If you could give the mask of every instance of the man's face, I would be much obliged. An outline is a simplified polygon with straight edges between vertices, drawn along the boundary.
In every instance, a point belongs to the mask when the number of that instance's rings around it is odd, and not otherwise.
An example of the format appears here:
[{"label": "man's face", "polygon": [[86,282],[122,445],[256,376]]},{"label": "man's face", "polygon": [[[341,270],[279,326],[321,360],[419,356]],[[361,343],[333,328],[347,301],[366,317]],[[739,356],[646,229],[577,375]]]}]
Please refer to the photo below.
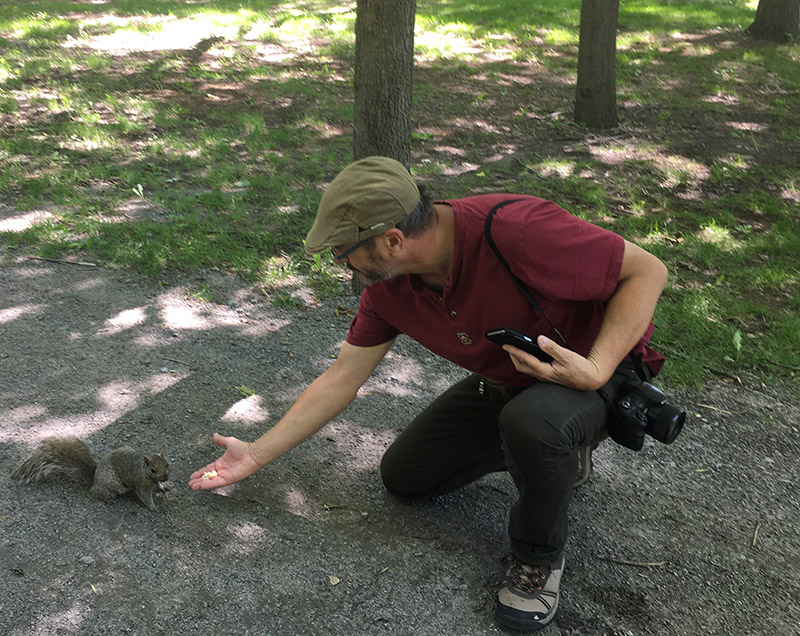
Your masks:
[{"label": "man's face", "polygon": [[345,256],[340,256],[349,248],[334,248],[333,252],[336,260],[342,263],[355,274],[359,276],[368,285],[392,278],[397,274],[392,270],[384,257],[379,253],[374,243],[365,245],[360,249],[351,252]]}]

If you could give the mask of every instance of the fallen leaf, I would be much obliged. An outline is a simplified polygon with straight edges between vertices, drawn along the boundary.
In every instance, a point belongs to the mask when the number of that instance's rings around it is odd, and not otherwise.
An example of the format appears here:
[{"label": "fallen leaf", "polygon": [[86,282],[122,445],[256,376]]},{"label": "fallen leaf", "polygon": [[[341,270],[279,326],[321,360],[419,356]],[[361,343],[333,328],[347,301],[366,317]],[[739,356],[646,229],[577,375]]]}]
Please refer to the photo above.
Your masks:
[{"label": "fallen leaf", "polygon": [[339,578],[335,576],[329,576],[329,581],[332,586],[336,586],[337,585],[341,582]]},{"label": "fallen leaf", "polygon": [[251,397],[255,395],[255,391],[245,385],[240,385],[235,387],[235,390],[239,393],[244,397],[247,398]]}]

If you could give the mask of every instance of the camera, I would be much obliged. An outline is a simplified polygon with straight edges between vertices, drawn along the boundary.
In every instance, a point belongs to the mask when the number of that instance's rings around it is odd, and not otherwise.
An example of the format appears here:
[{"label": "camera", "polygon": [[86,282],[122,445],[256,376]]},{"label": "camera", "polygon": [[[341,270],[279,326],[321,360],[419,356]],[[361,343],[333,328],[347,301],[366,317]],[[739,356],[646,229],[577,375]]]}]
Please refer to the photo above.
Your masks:
[{"label": "camera", "polygon": [[633,450],[641,450],[646,434],[663,443],[670,444],[675,440],[684,425],[686,412],[668,403],[665,395],[653,385],[639,380],[628,380],[620,387],[619,396],[609,418],[608,429],[610,437],[616,442]]}]

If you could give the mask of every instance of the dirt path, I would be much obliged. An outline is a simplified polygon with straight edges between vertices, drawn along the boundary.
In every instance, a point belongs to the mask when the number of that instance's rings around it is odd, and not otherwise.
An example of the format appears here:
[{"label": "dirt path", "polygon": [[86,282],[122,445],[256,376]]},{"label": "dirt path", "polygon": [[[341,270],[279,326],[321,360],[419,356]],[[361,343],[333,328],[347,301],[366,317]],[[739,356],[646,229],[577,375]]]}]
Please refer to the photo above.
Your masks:
[{"label": "dirt path", "polygon": [[[0,267],[0,567],[0,633],[15,636],[65,634],[274,635],[317,634],[480,635],[505,633],[492,620],[493,599],[506,547],[505,522],[515,491],[507,475],[491,476],[455,494],[419,506],[398,502],[384,493],[376,471],[381,453],[407,420],[462,372],[406,341],[398,343],[354,405],[318,435],[249,480],[223,493],[194,493],[185,487],[189,474],[217,455],[209,437],[215,431],[250,439],[276,420],[336,353],[350,318],[338,305],[356,305],[350,298],[302,311],[280,311],[239,281],[211,273],[157,285],[124,273],[26,260]],[[649,443],[638,455],[607,442],[595,453],[596,476],[575,495],[561,609],[547,635],[797,635],[800,612],[800,462],[800,404],[775,389],[717,382],[698,395],[670,392],[691,414],[684,435],[671,447]],[[149,452],[164,446],[172,467],[172,490],[154,515],[129,498],[105,506],[70,483],[24,486],[7,477],[43,437],[70,433],[87,439],[96,454],[127,443]],[[189,292],[202,284],[217,303],[194,300]]]}]

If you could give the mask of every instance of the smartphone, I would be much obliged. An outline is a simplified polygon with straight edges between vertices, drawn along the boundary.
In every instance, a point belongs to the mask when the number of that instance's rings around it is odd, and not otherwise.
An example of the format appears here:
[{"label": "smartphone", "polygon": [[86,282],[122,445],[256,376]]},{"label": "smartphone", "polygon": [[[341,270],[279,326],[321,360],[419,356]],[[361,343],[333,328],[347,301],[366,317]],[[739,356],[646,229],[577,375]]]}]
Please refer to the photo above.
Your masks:
[{"label": "smartphone", "polygon": [[499,345],[509,344],[514,346],[533,355],[542,361],[548,363],[553,361],[553,357],[543,351],[536,343],[534,339],[514,329],[508,327],[489,330],[485,333],[485,337],[489,340]]}]

